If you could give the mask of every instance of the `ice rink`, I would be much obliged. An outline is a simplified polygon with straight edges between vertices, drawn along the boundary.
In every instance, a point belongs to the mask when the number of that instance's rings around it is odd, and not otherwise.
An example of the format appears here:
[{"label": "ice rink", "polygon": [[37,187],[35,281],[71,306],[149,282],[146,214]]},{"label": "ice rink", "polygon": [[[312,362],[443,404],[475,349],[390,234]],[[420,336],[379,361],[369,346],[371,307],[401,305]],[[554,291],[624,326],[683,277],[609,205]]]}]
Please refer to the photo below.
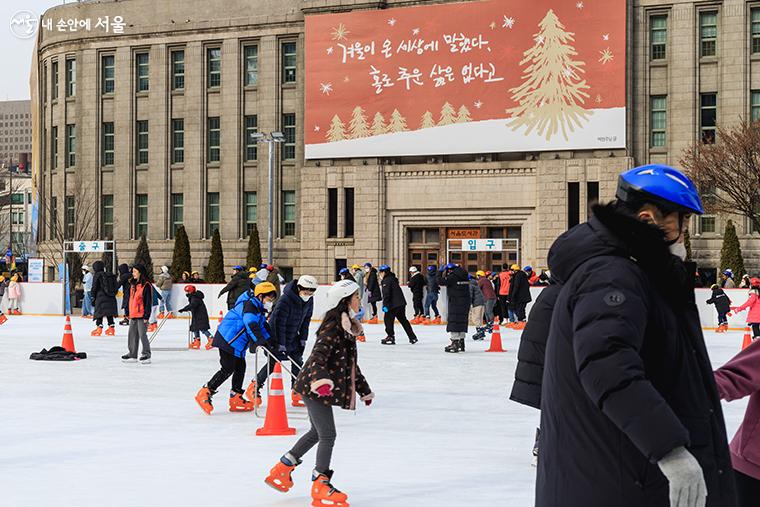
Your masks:
[{"label": "ice rink", "polygon": [[[60,317],[11,317],[0,329],[0,369],[2,373],[0,461],[1,505],[12,506],[208,506],[217,505],[295,507],[310,505],[310,476],[316,450],[309,453],[294,474],[295,486],[287,495],[275,491],[262,482],[272,465],[299,437],[255,437],[255,430],[264,422],[252,414],[227,412],[228,381],[215,397],[216,410],[210,417],[202,413],[192,397],[219,367],[217,350],[153,351],[153,365],[123,364],[119,357],[126,352],[126,328],[117,326],[117,337],[89,337],[92,321],[73,318],[76,351],[88,352],[87,360],[69,363],[31,361],[28,354],[61,343],[64,319]],[[382,346],[383,327],[367,325],[367,342],[359,344],[359,363],[377,397],[369,409],[361,405],[355,413],[336,409],[337,439],[332,466],[335,470],[334,485],[347,493],[352,507],[488,506],[532,507],[535,469],[529,465],[538,412],[507,400],[514,373],[519,332],[502,331],[507,353],[484,353],[489,343],[467,340],[467,353],[446,355],[442,349],[448,342],[443,326],[415,326],[421,342],[411,347],[399,326],[396,346]],[[720,335],[708,330],[705,334],[714,366],[719,366],[739,351],[742,332]],[[161,347],[181,346],[186,342],[187,320],[169,321],[154,345]],[[744,412],[746,400],[724,405],[729,436],[733,436]],[[303,409],[290,409],[290,421],[301,436],[308,426]],[[246,383],[254,376],[253,357],[249,355]]]}]

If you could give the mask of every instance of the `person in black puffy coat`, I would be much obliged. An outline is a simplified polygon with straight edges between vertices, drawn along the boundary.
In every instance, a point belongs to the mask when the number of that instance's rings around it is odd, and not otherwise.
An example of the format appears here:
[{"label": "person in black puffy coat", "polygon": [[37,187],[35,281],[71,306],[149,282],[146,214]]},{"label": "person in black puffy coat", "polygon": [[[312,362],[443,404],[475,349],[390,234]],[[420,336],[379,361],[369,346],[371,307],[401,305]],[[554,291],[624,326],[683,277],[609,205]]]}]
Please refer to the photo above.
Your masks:
[{"label": "person in black puffy coat", "polygon": [[517,329],[525,325],[526,315],[526,309],[527,305],[532,299],[530,292],[530,284],[527,274],[517,265],[511,266],[512,275],[508,294],[509,305],[513,310],[518,324]]},{"label": "person in black puffy coat", "polygon": [[418,270],[415,266],[409,267],[409,279],[408,286],[412,294],[414,314],[413,324],[417,324],[422,322],[424,313],[423,301],[424,291],[426,284],[425,277]]},{"label": "person in black puffy coat", "polygon": [[129,266],[124,263],[118,266],[118,276],[117,280],[122,294],[122,301],[121,308],[124,316],[120,324],[125,326],[129,324],[129,302],[130,286],[131,274]]},{"label": "person in black puffy coat", "polygon": [[[722,411],[694,299],[693,280],[695,266],[670,253],[671,249],[684,256],[682,226],[688,217],[681,204],[675,210],[629,184],[630,173],[623,173],[618,190],[619,201],[593,208],[594,217],[561,235],[550,249],[548,261],[552,276],[564,284],[555,302],[547,344],[541,390],[541,429],[535,507],[583,506],[588,507],[668,507],[676,504],[670,498],[692,499],[676,505],[723,507],[736,505],[735,488]],[[638,180],[663,174],[678,182],[666,184],[679,187],[679,194],[698,195],[692,183],[671,167],[649,166],[632,170]]]},{"label": "person in black puffy coat", "polygon": [[94,335],[99,335],[103,327],[103,319],[106,318],[108,323],[109,328],[105,333],[110,336],[114,334],[114,319],[118,314],[116,294],[118,290],[118,286],[116,276],[109,271],[105,271],[105,264],[101,261],[95,261],[92,266],[94,272],[92,289],[90,295],[90,297],[93,302],[93,315],[97,326]]},{"label": "person in black puffy coat", "polygon": [[469,276],[463,268],[455,264],[449,263],[442,267],[438,279],[439,285],[447,288],[448,313],[447,324],[447,330],[451,337],[451,344],[445,347],[444,351],[455,353],[465,350],[465,339],[468,328],[469,311],[471,306]]},{"label": "person in black puffy coat", "polygon": [[218,297],[220,297],[226,293],[227,295],[226,302],[229,310],[233,309],[239,297],[247,291],[250,287],[250,281],[248,273],[244,270],[242,266],[236,266],[233,268],[234,273],[229,283],[219,292]]},{"label": "person in black puffy coat", "polygon": [[730,311],[731,300],[726,294],[724,290],[717,284],[713,284],[711,287],[712,293],[711,298],[705,301],[708,304],[714,304],[718,315],[718,325],[717,332],[726,332],[728,329],[728,318],[727,316]]},{"label": "person in black puffy coat", "polygon": [[406,315],[406,301],[401,288],[397,277],[387,265],[381,265],[379,271],[381,286],[385,329],[387,335],[385,339],[381,340],[382,344],[391,345],[395,345],[395,332],[394,325],[396,318],[402,326],[411,344],[415,344],[418,340]]},{"label": "person in black puffy coat", "polygon": [[366,275],[365,280],[365,287],[368,294],[368,299],[372,312],[371,316],[368,323],[373,324],[378,323],[378,318],[377,303],[383,299],[382,292],[378,279],[378,271],[370,263],[366,263],[364,267]]},{"label": "person in black puffy coat", "polygon": [[200,336],[201,332],[207,338],[208,342],[206,346],[207,351],[214,347],[212,344],[213,340],[210,331],[210,327],[208,311],[204,301],[204,296],[203,292],[197,291],[195,285],[189,284],[184,286],[184,290],[189,304],[179,310],[180,313],[187,312],[191,312],[191,321],[189,330],[193,333],[193,340],[190,348],[197,349],[200,347]]}]

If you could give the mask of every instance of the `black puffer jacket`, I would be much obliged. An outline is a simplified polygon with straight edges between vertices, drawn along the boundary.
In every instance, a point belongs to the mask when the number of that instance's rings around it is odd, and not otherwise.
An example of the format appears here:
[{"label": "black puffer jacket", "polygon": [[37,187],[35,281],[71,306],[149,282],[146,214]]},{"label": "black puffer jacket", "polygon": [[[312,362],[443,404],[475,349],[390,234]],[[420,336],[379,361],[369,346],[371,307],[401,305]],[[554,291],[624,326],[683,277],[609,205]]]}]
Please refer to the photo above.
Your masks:
[{"label": "black puffer jacket", "polygon": [[429,294],[439,294],[440,290],[438,283],[438,277],[436,272],[429,272],[426,276],[427,289]]},{"label": "black puffer jacket", "polygon": [[128,315],[131,273],[128,264],[120,264],[118,267],[118,283],[122,292],[122,302],[121,306],[124,315]]},{"label": "black puffer jacket", "polygon": [[543,289],[532,306],[527,323],[521,335],[518,353],[518,362],[515,373],[515,379],[509,399],[540,410],[542,380],[546,346],[554,305],[561,289],[561,285],[555,283]]},{"label": "black puffer jacket", "polygon": [[424,293],[424,289],[426,284],[425,277],[421,273],[417,272],[409,279],[408,286],[412,294],[415,299],[422,299]]},{"label": "black puffer jacket", "polygon": [[220,292],[218,297],[220,297],[227,292],[227,298],[226,302],[229,310],[230,309],[234,308],[236,300],[251,287],[250,279],[248,277],[248,273],[244,272],[239,272],[233,276],[231,280]]},{"label": "black puffer jacket", "polygon": [[378,281],[378,274],[377,269],[373,267],[367,275],[366,284],[366,289],[369,294],[368,299],[369,303],[381,301],[383,298],[381,288]]},{"label": "black puffer jacket", "polygon": [[183,312],[191,311],[191,317],[190,332],[211,330],[210,329],[209,317],[207,308],[204,302],[204,292],[197,291],[187,294],[188,305],[178,311]]},{"label": "black puffer jacket", "polygon": [[448,312],[447,323],[447,332],[461,332],[466,333],[468,329],[469,313],[471,303],[470,296],[470,286],[468,278],[468,273],[462,268],[458,266],[448,274],[443,273],[438,277],[438,285],[447,287]]},{"label": "black puffer jacket", "polygon": [[277,349],[280,345],[285,347],[289,355],[303,352],[308,336],[309,326],[313,313],[314,297],[305,302],[300,298],[296,279],[286,285],[281,296],[277,301],[269,318],[272,337],[271,344]]},{"label": "black puffer jacket", "polygon": [[394,309],[403,307],[407,304],[397,277],[393,272],[389,271],[385,273],[385,274],[381,282],[382,294],[382,301],[383,307],[390,309]]},{"label": "black puffer jacket", "polygon": [[726,294],[724,290],[718,287],[719,288],[712,289],[712,297],[705,302],[708,304],[715,304],[716,310],[721,313],[728,313],[730,310],[731,300]]},{"label": "black puffer jacket", "polygon": [[105,267],[103,261],[97,261],[92,264],[94,273],[92,289],[90,293],[93,300],[94,318],[113,317],[118,316],[117,300],[115,296],[115,290],[112,290],[110,295],[106,289],[108,287],[118,290],[118,286],[116,277],[113,273],[105,271]]},{"label": "black puffer jacket", "polygon": [[671,254],[660,230],[616,211],[610,206],[596,206],[593,219],[566,232],[553,244],[548,257],[552,275],[564,283],[555,304],[547,346],[542,388],[540,453],[536,487],[536,507],[582,506],[587,507],[669,507],[669,483],[655,463],[676,447],[685,446],[701,464],[708,490],[707,507],[735,506],[735,489],[722,411],[694,300],[693,269]]},{"label": "black puffer jacket", "polygon": [[517,304],[527,303],[533,300],[530,293],[530,284],[526,273],[522,270],[518,270],[513,273],[511,278],[508,297],[511,308],[512,307]]}]

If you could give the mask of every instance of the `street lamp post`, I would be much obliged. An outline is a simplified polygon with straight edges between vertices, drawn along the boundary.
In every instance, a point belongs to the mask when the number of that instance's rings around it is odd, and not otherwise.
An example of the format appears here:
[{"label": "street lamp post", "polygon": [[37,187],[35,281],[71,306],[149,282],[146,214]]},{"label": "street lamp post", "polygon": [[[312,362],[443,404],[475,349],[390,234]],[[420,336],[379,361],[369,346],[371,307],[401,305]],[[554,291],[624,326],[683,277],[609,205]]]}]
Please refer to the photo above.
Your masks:
[{"label": "street lamp post", "polygon": [[268,263],[274,266],[273,253],[273,234],[274,225],[273,220],[274,212],[273,207],[274,200],[273,196],[274,192],[274,180],[275,150],[274,143],[280,143],[285,141],[284,135],[280,132],[272,132],[269,134],[259,133],[253,134],[253,138],[258,143],[260,142],[268,144],[268,228],[267,232],[268,254]]}]

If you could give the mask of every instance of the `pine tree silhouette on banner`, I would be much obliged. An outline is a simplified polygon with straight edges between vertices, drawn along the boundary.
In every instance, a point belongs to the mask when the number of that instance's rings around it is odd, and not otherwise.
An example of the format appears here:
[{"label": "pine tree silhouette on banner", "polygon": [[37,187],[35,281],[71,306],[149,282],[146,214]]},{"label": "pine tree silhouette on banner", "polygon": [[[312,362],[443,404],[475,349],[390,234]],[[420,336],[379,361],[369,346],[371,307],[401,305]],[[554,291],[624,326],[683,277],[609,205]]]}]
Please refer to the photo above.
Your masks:
[{"label": "pine tree silhouette on banner", "polygon": [[472,119],[470,115],[470,112],[466,106],[462,105],[459,109],[457,115],[456,122],[459,123],[463,123],[472,121]]},{"label": "pine tree silhouette on banner", "polygon": [[332,118],[330,128],[326,135],[328,141],[333,142],[340,141],[346,139],[345,128],[343,123],[337,114]]},{"label": "pine tree silhouette on banner", "polygon": [[401,132],[409,130],[406,123],[406,120],[397,109],[394,109],[391,115],[390,120],[388,127],[388,132]]},{"label": "pine tree silhouette on banner", "polygon": [[387,128],[385,124],[385,120],[383,116],[379,111],[374,115],[373,122],[371,128],[372,135],[381,135],[387,133]]},{"label": "pine tree silhouette on banner", "polygon": [[528,64],[523,73],[523,81],[521,85],[510,90],[513,94],[512,99],[520,105],[506,111],[513,119],[507,124],[514,130],[526,126],[525,136],[535,130],[548,141],[560,131],[565,139],[585,122],[592,113],[580,107],[590,95],[585,91],[591,88],[583,77],[585,63],[575,59],[577,52],[572,45],[575,41],[573,32],[568,32],[551,9],[539,24],[539,32],[534,35],[535,45],[524,52],[524,58],[519,65]]},{"label": "pine tree silhouette on banner", "polygon": [[434,127],[436,126],[436,124],[432,114],[430,111],[426,111],[423,115],[421,120],[420,129],[424,129]]},{"label": "pine tree silhouette on banner", "polygon": [[448,125],[456,123],[456,112],[453,106],[449,103],[445,102],[441,110],[441,115],[438,124],[439,126]]},{"label": "pine tree silhouette on banner", "polygon": [[355,139],[369,137],[370,133],[367,122],[364,110],[358,105],[353,111],[349,126],[350,138]]}]

